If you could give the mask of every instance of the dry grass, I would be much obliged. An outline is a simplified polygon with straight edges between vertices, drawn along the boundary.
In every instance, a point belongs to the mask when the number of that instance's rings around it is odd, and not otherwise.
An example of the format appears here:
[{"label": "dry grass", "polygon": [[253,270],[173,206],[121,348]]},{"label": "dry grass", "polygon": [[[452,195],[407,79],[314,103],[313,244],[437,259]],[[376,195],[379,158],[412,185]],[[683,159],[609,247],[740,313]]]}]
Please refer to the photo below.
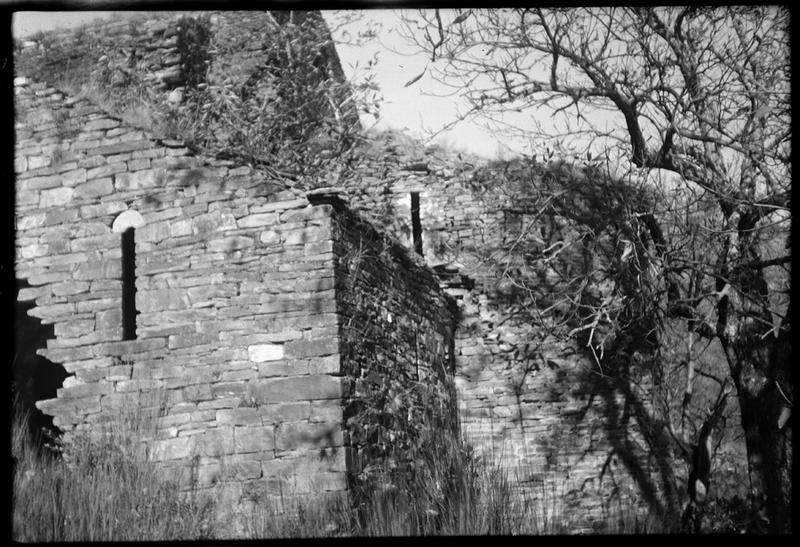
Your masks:
[{"label": "dry grass", "polygon": [[[63,455],[40,452],[28,436],[25,414],[17,412],[12,428],[12,446],[15,463],[13,481],[13,539],[24,542],[76,541],[128,541],[214,538],[214,502],[179,492],[177,485],[163,478],[130,433],[146,437],[152,433],[159,405],[141,406],[92,435],[79,434],[63,446]],[[460,442],[427,443],[415,470],[386,469],[373,474],[352,492],[353,496],[308,496],[283,511],[262,500],[248,517],[247,536],[255,538],[446,535],[535,535],[572,533],[577,530],[571,516],[561,513],[558,489],[539,493],[535,499],[515,488],[515,481],[501,468],[481,460]],[[668,524],[629,508],[620,508],[608,516],[604,533],[662,533],[670,530]]]},{"label": "dry grass", "polygon": [[[584,531],[577,527],[576,520],[582,515],[568,515],[561,512],[558,486],[549,492],[541,492],[535,497],[515,487],[515,481],[501,468],[481,460],[455,443],[446,442],[425,451],[427,471],[423,473],[386,473],[384,481],[378,477],[354,491],[356,506],[352,508],[344,498],[334,498],[326,502],[315,500],[300,502],[292,511],[282,512],[268,506],[258,507],[251,518],[254,537],[311,537],[457,535],[536,535],[567,534]],[[663,533],[673,530],[670,524],[652,516],[643,515],[641,510],[633,507],[622,507],[607,515],[607,526],[602,533]]]},{"label": "dry grass", "polygon": [[[22,542],[81,541],[126,541],[192,539],[205,537],[211,533],[207,523],[212,509],[211,505],[180,493],[177,487],[158,473],[156,466],[142,457],[138,446],[117,424],[94,436],[80,434],[62,447],[62,454],[42,452],[27,435],[26,414],[17,412],[12,425],[12,451],[14,459],[13,486],[13,539]],[[122,423],[127,428],[150,427],[147,423]]]}]

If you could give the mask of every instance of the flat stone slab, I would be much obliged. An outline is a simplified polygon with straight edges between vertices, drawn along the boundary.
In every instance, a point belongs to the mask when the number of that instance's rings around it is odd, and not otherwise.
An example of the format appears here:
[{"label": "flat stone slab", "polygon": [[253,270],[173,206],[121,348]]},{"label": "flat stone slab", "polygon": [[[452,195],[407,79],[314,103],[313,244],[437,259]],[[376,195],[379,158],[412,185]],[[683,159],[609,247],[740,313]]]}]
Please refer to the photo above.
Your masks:
[{"label": "flat stone slab", "polygon": [[263,362],[281,360],[284,355],[284,344],[256,344],[248,346],[248,354],[251,361],[259,363]]}]

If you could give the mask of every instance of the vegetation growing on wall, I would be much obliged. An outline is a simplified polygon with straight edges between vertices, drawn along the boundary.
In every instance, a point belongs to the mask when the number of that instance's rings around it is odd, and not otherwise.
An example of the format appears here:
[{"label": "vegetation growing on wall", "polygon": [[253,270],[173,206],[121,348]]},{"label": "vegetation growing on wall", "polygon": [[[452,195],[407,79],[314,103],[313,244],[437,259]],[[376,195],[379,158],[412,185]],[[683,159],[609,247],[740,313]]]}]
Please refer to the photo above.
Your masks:
[{"label": "vegetation growing on wall", "polygon": [[[632,184],[620,184],[588,169],[584,178],[569,172],[569,166],[549,166],[542,183],[509,190],[512,204],[503,211],[503,256],[483,256],[503,273],[491,300],[541,328],[543,336],[577,341],[594,359],[607,387],[591,394],[604,400],[610,410],[607,425],[615,432],[627,432],[630,423],[646,433],[650,452],[660,458],[665,452],[673,418],[680,418],[681,427],[702,447],[703,430],[719,428],[688,390],[682,404],[672,381],[664,380],[664,373],[681,355],[668,353],[670,334],[665,319],[687,318],[674,305],[672,272],[659,279],[651,270],[665,263],[663,236],[653,224],[659,201]],[[334,71],[322,47],[306,50],[288,35],[265,43],[259,52],[267,54],[246,82],[228,80],[224,70],[207,75],[203,58],[209,35],[203,22],[183,20],[177,41],[182,52],[191,54],[195,40],[199,55],[181,65],[188,74],[180,99],[165,105],[133,71],[119,70],[122,57],[97,68],[94,77],[101,87],[118,89],[121,106],[141,91],[142,106],[164,114],[166,135],[191,135],[196,147],[271,169],[278,176],[296,179],[297,186],[316,185],[344,166],[359,136],[346,118],[353,101],[346,87],[329,87]],[[348,327],[360,326],[346,341],[345,357],[359,366],[350,372],[356,379],[347,415],[351,445],[359,448],[365,460],[358,477],[373,491],[386,487],[394,504],[414,504],[413,520],[419,531],[446,531],[442,518],[452,500],[473,496],[473,490],[452,477],[473,476],[469,453],[455,435],[442,442],[442,431],[455,432],[455,426],[438,405],[448,391],[445,359],[434,360],[432,370],[415,372],[382,353],[396,335],[423,339],[431,333],[420,321],[410,327],[392,319],[390,302],[401,301],[403,292],[373,264],[385,258],[386,246],[365,253],[355,252],[343,260],[350,268],[344,282],[351,295]],[[637,458],[629,457],[625,462],[642,485],[649,502],[662,509],[659,493],[648,481]],[[557,366],[540,352],[525,346],[522,357],[532,367]],[[632,453],[633,436],[623,433],[612,448],[623,460]],[[653,398],[640,379],[648,375],[666,387]],[[513,378],[515,395],[524,395],[527,367]],[[675,251],[697,234],[678,227]],[[667,466],[661,466],[662,479],[674,492],[675,473]],[[307,20],[288,19],[280,29],[301,28]],[[387,289],[387,294],[369,293],[363,289],[375,285]],[[680,226],[678,217],[665,215],[668,227]],[[649,412],[662,402],[666,408],[661,415]],[[363,521],[374,506],[365,505],[359,518]],[[66,139],[67,127],[56,122],[58,132]],[[710,384],[723,395],[725,383]],[[623,405],[616,398],[620,389],[626,397]],[[298,79],[313,91],[307,97]],[[707,368],[703,379],[717,381]],[[549,458],[556,462],[555,446]],[[690,336],[688,355],[694,350]],[[251,130],[263,123],[262,132]]]},{"label": "vegetation growing on wall", "polygon": [[[87,438],[75,439],[76,447],[84,451],[72,467],[57,458],[43,456],[33,449],[25,435],[24,415],[17,414],[12,425],[13,484],[13,539],[24,542],[190,540],[215,538],[218,531],[209,516],[213,508],[210,500],[180,496],[174,484],[158,475],[152,465],[134,458],[120,447],[130,447],[125,440],[113,435],[92,441]],[[345,498],[331,501],[312,500],[300,504],[292,513],[281,513],[265,505],[257,509],[248,538],[377,536],[449,534],[465,535],[558,534],[570,531],[568,517],[554,513],[547,505],[526,502],[513,496],[509,479],[501,470],[487,465],[449,443],[433,442],[422,446],[419,455],[430,467],[431,474],[405,483],[405,488],[361,490],[362,511],[355,510]],[[646,519],[634,512],[623,512],[609,516],[620,533],[664,532],[670,530],[670,524]],[[447,497],[436,495],[441,489],[431,489],[431,484],[445,485]],[[721,528],[723,532],[738,531],[734,528]]]},{"label": "vegetation growing on wall", "polygon": [[75,30],[75,43],[65,41],[55,34],[40,32],[31,37],[31,41],[37,44],[34,51],[23,51],[22,42],[18,40],[14,42],[15,64],[15,70],[18,75],[23,75],[37,81],[49,81],[63,83],[70,86],[88,80],[96,59],[100,57],[100,45],[91,33],[87,32],[85,26]]},{"label": "vegetation growing on wall", "polygon": [[[142,127],[160,136],[169,132],[169,116],[163,104],[164,99],[154,83],[147,79],[148,74],[139,68],[143,50],[124,46],[126,43],[149,38],[141,35],[140,24],[148,18],[147,14],[128,15],[123,29],[117,29],[117,33],[124,32],[125,39],[119,40],[100,31],[90,24],[85,25],[70,33],[38,33],[26,41],[33,45],[23,46],[23,41],[15,40],[15,74],[36,81],[45,82],[76,98],[85,97],[135,127]],[[68,135],[61,135],[64,140],[72,137]]]},{"label": "vegetation growing on wall", "polygon": [[207,14],[196,18],[185,16],[178,20],[176,28],[177,32],[177,49],[180,56],[180,66],[184,84],[187,90],[196,90],[200,84],[206,81],[206,75],[213,58],[209,52],[209,45],[211,37],[210,21]]},{"label": "vegetation growing on wall", "polygon": [[[707,462],[706,445],[727,390],[738,397],[752,507],[772,532],[791,532],[792,476],[791,282],[791,110],[790,13],[783,7],[772,6],[686,7],[472,10],[446,14],[437,9],[408,16],[404,32],[432,60],[431,71],[443,84],[462,91],[470,113],[504,126],[503,113],[529,112],[515,132],[535,142],[566,141],[582,160],[604,155],[616,168],[627,165],[635,176],[660,181],[664,210],[630,207],[618,229],[618,253],[608,270],[596,270],[609,284],[596,301],[572,302],[569,308],[588,311],[581,329],[604,369],[613,371],[614,350],[635,349],[625,338],[649,339],[652,368],[663,368],[669,360],[683,373],[685,390],[657,423],[696,471],[695,461]],[[715,397],[692,433],[688,418],[695,383],[708,347],[717,349],[724,374],[713,374]],[[691,505],[703,506],[709,485],[707,475],[691,473],[688,488]]]},{"label": "vegetation growing on wall", "polygon": [[[292,18],[264,29],[245,27],[235,36],[218,36],[210,16],[184,16],[171,22],[169,29],[157,31],[150,40],[174,41],[179,60],[174,74],[165,75],[166,89],[152,80],[150,62],[144,63],[141,48],[100,41],[89,26],[68,40],[44,34],[34,37],[35,49],[16,46],[17,74],[48,83],[71,94],[86,96],[132,125],[146,129],[156,137],[183,140],[200,153],[236,159],[271,172],[274,178],[307,188],[330,184],[331,178],[346,170],[357,144],[362,141],[358,110],[377,108],[372,96],[375,86],[368,77],[357,87],[344,80],[324,21],[318,14]],[[130,37],[140,33],[132,19]]]},{"label": "vegetation growing on wall", "polygon": [[187,115],[179,125],[179,131],[202,150],[213,151],[270,169],[284,178],[300,179],[300,186],[312,187],[324,182],[346,162],[346,158],[361,137],[357,111],[362,93],[337,77],[325,47],[330,41],[321,19],[307,18],[298,23],[288,21],[272,30],[264,41],[257,36],[244,35],[235,40],[213,41],[212,46],[218,58],[233,58],[242,42],[259,42],[258,63],[245,81],[234,81],[224,65],[214,64],[208,76],[209,84],[187,98]]},{"label": "vegetation growing on wall", "polygon": [[[680,370],[688,349],[680,331],[687,326],[663,312],[669,285],[646,285],[646,277],[653,269],[651,261],[660,261],[658,232],[650,232],[653,216],[675,231],[682,221],[675,213],[692,195],[668,193],[644,180],[612,178],[598,164],[538,163],[534,160],[518,160],[477,172],[471,181],[476,194],[491,190],[505,196],[502,221],[494,229],[503,236],[482,248],[472,249],[483,268],[499,273],[488,280],[489,307],[507,312],[513,321],[536,325],[535,334],[517,347],[513,359],[519,360],[515,386],[523,399],[532,378],[540,369],[558,367],[558,356],[543,349],[559,340],[564,350],[584,352],[596,367],[574,390],[591,394],[584,413],[593,400],[602,401],[606,426],[626,433],[612,441],[613,450],[636,480],[648,503],[658,511],[680,512],[686,501],[687,474],[693,473],[693,461],[681,462],[681,448],[673,444],[672,433],[683,434],[696,444],[703,434],[711,441],[711,495],[721,500],[715,507],[725,506],[725,499],[743,499],[747,494],[737,460],[742,451],[730,451],[741,437],[736,405],[720,406],[726,392],[725,375],[719,348],[689,340],[696,359],[697,377],[691,379],[694,397],[685,398],[686,379]],[[647,454],[658,463],[654,474],[645,473],[636,454]],[[634,431],[642,433],[643,447],[634,440]],[[714,516],[705,525],[713,526]]]},{"label": "vegetation growing on wall", "polygon": [[399,245],[352,215],[340,215],[335,222],[335,244],[339,248],[337,263],[337,307],[343,322],[340,327],[342,365],[352,382],[344,403],[346,444],[352,450],[351,483],[362,520],[370,513],[371,493],[391,491],[406,500],[423,522],[455,497],[459,485],[451,479],[458,475],[448,466],[461,466],[466,460],[467,449],[461,442],[457,420],[451,362],[453,317],[449,302],[433,277],[411,261]]}]

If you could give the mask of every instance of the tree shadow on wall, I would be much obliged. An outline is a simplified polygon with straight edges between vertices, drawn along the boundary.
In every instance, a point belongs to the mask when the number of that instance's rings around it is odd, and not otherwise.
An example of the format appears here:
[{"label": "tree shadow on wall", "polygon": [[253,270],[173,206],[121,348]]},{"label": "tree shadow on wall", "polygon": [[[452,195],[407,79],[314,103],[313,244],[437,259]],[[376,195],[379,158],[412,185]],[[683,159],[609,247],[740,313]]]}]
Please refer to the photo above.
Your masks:
[{"label": "tree shadow on wall", "polygon": [[576,422],[584,418],[590,410],[598,410],[603,419],[602,425],[595,423],[591,427],[605,430],[609,447],[605,461],[597,476],[600,482],[607,478],[614,486],[613,491],[620,491],[622,486],[614,475],[611,461],[618,460],[638,487],[642,498],[653,513],[665,517],[666,522],[674,522],[680,513],[680,497],[677,485],[678,475],[670,447],[671,441],[667,434],[664,422],[650,406],[648,393],[654,380],[647,363],[632,365],[620,362],[614,363],[604,359],[605,374],[598,374],[596,369],[590,366],[584,368],[579,376],[580,388],[590,395],[582,412],[574,417]]},{"label": "tree shadow on wall", "polygon": [[[623,510],[628,507],[624,494],[632,481],[648,509],[668,522],[674,522],[680,512],[679,477],[665,424],[651,404],[650,384],[659,380],[651,373],[656,367],[650,362],[637,360],[628,362],[621,358],[612,360],[607,353],[602,361],[602,370],[594,363],[592,351],[574,340],[532,335],[507,351],[507,386],[516,399],[516,413],[510,420],[518,426],[525,446],[533,442],[551,470],[563,469],[562,455],[569,455],[566,464],[586,467],[587,462],[598,460],[592,477],[573,477],[581,482],[569,494],[580,497],[594,495],[585,489],[591,483],[603,491],[602,505],[610,512],[616,502]],[[526,420],[542,401],[541,413],[558,412],[558,426],[541,437],[533,437],[528,431]],[[506,325],[516,323],[522,329],[540,326],[525,311],[506,319]],[[487,304],[499,312],[507,307],[509,294],[499,299],[496,294]],[[520,294],[509,297],[512,302],[520,303]],[[616,463],[625,471],[621,476]]]},{"label": "tree shadow on wall", "polygon": [[[647,185],[611,179],[593,168],[580,169],[566,164],[543,166],[520,162],[483,178],[508,199],[502,207],[501,239],[494,248],[483,248],[479,257],[487,271],[482,292],[489,297],[485,307],[497,317],[502,317],[503,330],[497,320],[484,324],[485,335],[517,330],[504,353],[509,360],[508,386],[517,398],[521,431],[529,391],[550,391],[543,397],[550,407],[570,406],[559,415],[559,427],[572,433],[563,437],[573,443],[588,429],[589,445],[583,456],[597,451],[593,440],[602,436],[606,461],[597,467],[598,482],[610,481],[612,494],[622,494],[622,480],[614,475],[612,461],[618,461],[635,484],[644,502],[657,515],[669,518],[680,514],[681,494],[677,485],[683,473],[682,462],[672,457],[673,441],[669,434],[669,417],[662,405],[663,372],[681,365],[664,352],[663,311],[673,289],[659,277],[664,241],[656,225],[655,210],[670,211]],[[571,393],[581,396],[569,402],[560,388],[541,386],[542,370],[570,367]]]}]

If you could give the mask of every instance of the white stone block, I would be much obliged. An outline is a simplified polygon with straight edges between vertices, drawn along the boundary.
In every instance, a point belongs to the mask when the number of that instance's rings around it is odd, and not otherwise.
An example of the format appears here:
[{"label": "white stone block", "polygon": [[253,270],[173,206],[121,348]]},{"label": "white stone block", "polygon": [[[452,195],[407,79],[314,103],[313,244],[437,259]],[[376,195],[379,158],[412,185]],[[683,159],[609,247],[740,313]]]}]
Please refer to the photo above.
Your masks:
[{"label": "white stone block", "polygon": [[283,358],[284,352],[284,348],[282,344],[258,344],[256,345],[250,345],[248,348],[249,359],[254,362],[262,362],[279,360]]}]

